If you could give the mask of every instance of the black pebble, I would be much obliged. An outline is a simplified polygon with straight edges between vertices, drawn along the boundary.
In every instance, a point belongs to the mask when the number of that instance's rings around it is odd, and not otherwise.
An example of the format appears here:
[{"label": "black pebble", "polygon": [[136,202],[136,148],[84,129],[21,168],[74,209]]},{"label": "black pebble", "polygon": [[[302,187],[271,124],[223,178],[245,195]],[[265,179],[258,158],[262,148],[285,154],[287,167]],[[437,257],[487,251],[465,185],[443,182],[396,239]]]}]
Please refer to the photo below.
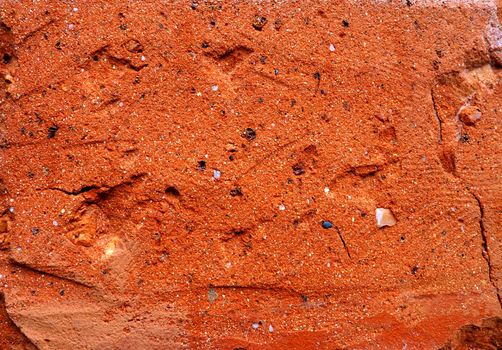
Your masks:
[{"label": "black pebble", "polygon": [[345,27],[349,27],[349,21],[345,19],[342,21],[342,25]]},{"label": "black pebble", "polygon": [[296,164],[291,168],[293,169],[293,173],[298,176],[304,174],[305,172],[305,171],[304,167],[300,164]]},{"label": "black pebble", "polygon": [[62,296],[64,296],[65,292],[63,288],[62,290],[60,290],[59,294]]},{"label": "black pebble", "polygon": [[202,171],[206,170],[206,161],[202,161],[204,160],[200,161],[199,160],[197,167],[198,170]]},{"label": "black pebble", "polygon": [[250,128],[246,128],[243,133],[242,136],[249,140],[253,140],[256,139],[256,131],[254,129]]},{"label": "black pebble", "polygon": [[2,60],[4,64],[9,64],[11,62],[12,58],[12,56],[10,54],[6,53],[4,53]]},{"label": "black pebble", "polygon": [[462,134],[460,138],[460,140],[462,143],[466,143],[468,142],[470,138],[468,134]]},{"label": "black pebble", "polygon": [[49,127],[48,132],[48,138],[50,139],[55,137],[57,130],[58,132],[58,127],[56,125],[52,125],[54,126]]},{"label": "black pebble", "polygon": [[236,187],[234,188],[230,191],[230,195],[233,197],[238,196],[243,196],[243,195],[242,191],[240,187]]},{"label": "black pebble", "polygon": [[319,72],[317,72],[313,74],[314,78],[315,79],[319,81],[320,81],[321,77]]},{"label": "black pebble", "polygon": [[40,229],[36,227],[34,227],[31,229],[31,233],[34,235],[38,235],[38,234],[40,231]]},{"label": "black pebble", "polygon": [[256,30],[261,31],[267,22],[267,19],[264,17],[260,16],[256,16],[254,22],[253,21],[253,26]]}]

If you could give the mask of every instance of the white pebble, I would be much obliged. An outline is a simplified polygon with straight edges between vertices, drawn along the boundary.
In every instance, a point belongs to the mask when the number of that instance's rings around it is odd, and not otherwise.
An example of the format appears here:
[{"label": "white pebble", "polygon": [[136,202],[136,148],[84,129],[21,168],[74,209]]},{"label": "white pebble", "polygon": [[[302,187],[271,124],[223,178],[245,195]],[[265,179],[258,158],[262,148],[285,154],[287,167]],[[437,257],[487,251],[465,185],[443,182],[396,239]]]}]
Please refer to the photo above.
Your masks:
[{"label": "white pebble", "polygon": [[284,211],[286,209],[285,205],[281,203],[279,206],[279,210]]},{"label": "white pebble", "polygon": [[54,226],[58,226],[58,222],[56,220],[52,220],[54,221],[52,222]]},{"label": "white pebble", "polygon": [[326,194],[330,192],[330,191],[329,187],[325,187],[324,189],[324,193],[326,193]]},{"label": "white pebble", "polygon": [[145,56],[141,56],[141,61],[145,61],[146,60]]},{"label": "white pebble", "polygon": [[268,327],[270,333],[272,333],[274,330],[272,326],[273,325],[269,325],[269,329]]},{"label": "white pebble", "polygon": [[219,179],[221,177],[221,173],[220,171],[215,169],[214,171],[213,169],[213,175],[214,179]]},{"label": "white pebble", "polygon": [[376,208],[375,212],[376,218],[377,227],[381,228],[387,226],[394,226],[397,222],[397,221],[393,214],[391,210],[386,208]]},{"label": "white pebble", "polygon": [[334,52],[336,49],[334,45],[332,44],[329,45],[329,50],[332,52]]},{"label": "white pebble", "polygon": [[212,85],[211,90],[216,92],[217,90],[218,92],[218,86],[216,85]]},{"label": "white pebble", "polygon": [[14,213],[14,207],[10,207],[9,210],[11,213]]},{"label": "white pebble", "polygon": [[75,6],[72,10],[74,11],[72,12],[78,12],[78,8],[76,7]]},{"label": "white pebble", "polygon": [[75,26],[73,25],[75,24],[69,24],[68,27],[69,30],[73,30]]},{"label": "white pebble", "polygon": [[253,323],[252,326],[253,329],[258,329],[259,328],[259,324],[257,323]]}]

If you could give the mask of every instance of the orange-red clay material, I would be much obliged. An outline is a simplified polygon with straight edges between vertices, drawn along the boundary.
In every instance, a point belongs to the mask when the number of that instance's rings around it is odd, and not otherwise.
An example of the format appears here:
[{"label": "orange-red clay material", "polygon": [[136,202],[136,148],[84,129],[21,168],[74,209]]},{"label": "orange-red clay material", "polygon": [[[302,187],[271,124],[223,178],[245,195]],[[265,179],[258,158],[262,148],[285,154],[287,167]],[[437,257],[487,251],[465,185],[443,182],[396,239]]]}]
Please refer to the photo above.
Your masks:
[{"label": "orange-red clay material", "polygon": [[501,2],[485,0],[293,1],[5,1],[0,1],[0,349],[221,349],[226,350],[285,349],[495,349],[501,344],[502,224],[502,117],[502,55]]}]

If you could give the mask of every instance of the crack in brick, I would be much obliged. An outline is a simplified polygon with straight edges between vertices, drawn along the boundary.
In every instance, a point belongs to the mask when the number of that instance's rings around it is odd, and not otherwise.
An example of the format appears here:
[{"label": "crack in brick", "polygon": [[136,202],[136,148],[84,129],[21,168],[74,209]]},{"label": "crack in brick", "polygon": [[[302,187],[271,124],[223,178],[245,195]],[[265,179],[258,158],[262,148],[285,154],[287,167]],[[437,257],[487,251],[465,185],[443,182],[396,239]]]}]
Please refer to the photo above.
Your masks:
[{"label": "crack in brick", "polygon": [[431,87],[431,96],[432,104],[434,112],[434,115],[437,121],[439,128],[438,143],[441,144],[442,144],[443,140],[443,122],[439,114],[437,107],[436,101],[435,100],[434,91]]},{"label": "crack in brick", "polygon": [[497,283],[493,280],[493,266],[492,268],[490,253],[486,233],[486,229],[484,225],[484,207],[480,199],[476,194],[471,191],[469,191],[476,201],[478,205],[480,214],[479,222],[480,230],[482,241],[482,255],[486,262],[488,266],[488,273],[489,279],[496,291],[499,304],[502,309],[502,301]]},{"label": "crack in brick", "polygon": [[351,258],[351,256],[347,246],[343,237],[341,233],[341,232],[338,227],[335,227],[336,230],[340,239],[347,254],[349,258],[350,260]]}]

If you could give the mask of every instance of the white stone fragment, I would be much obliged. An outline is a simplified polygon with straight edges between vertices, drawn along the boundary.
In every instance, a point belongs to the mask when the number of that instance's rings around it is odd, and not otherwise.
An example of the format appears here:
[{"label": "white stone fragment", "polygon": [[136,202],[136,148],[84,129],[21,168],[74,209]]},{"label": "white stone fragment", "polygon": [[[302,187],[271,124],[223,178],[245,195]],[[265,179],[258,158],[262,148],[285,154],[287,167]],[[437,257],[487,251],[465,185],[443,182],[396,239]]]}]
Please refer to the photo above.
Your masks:
[{"label": "white stone fragment", "polygon": [[387,226],[394,226],[397,222],[397,221],[393,214],[391,210],[386,208],[376,208],[375,212],[376,220],[377,227],[381,228]]}]

